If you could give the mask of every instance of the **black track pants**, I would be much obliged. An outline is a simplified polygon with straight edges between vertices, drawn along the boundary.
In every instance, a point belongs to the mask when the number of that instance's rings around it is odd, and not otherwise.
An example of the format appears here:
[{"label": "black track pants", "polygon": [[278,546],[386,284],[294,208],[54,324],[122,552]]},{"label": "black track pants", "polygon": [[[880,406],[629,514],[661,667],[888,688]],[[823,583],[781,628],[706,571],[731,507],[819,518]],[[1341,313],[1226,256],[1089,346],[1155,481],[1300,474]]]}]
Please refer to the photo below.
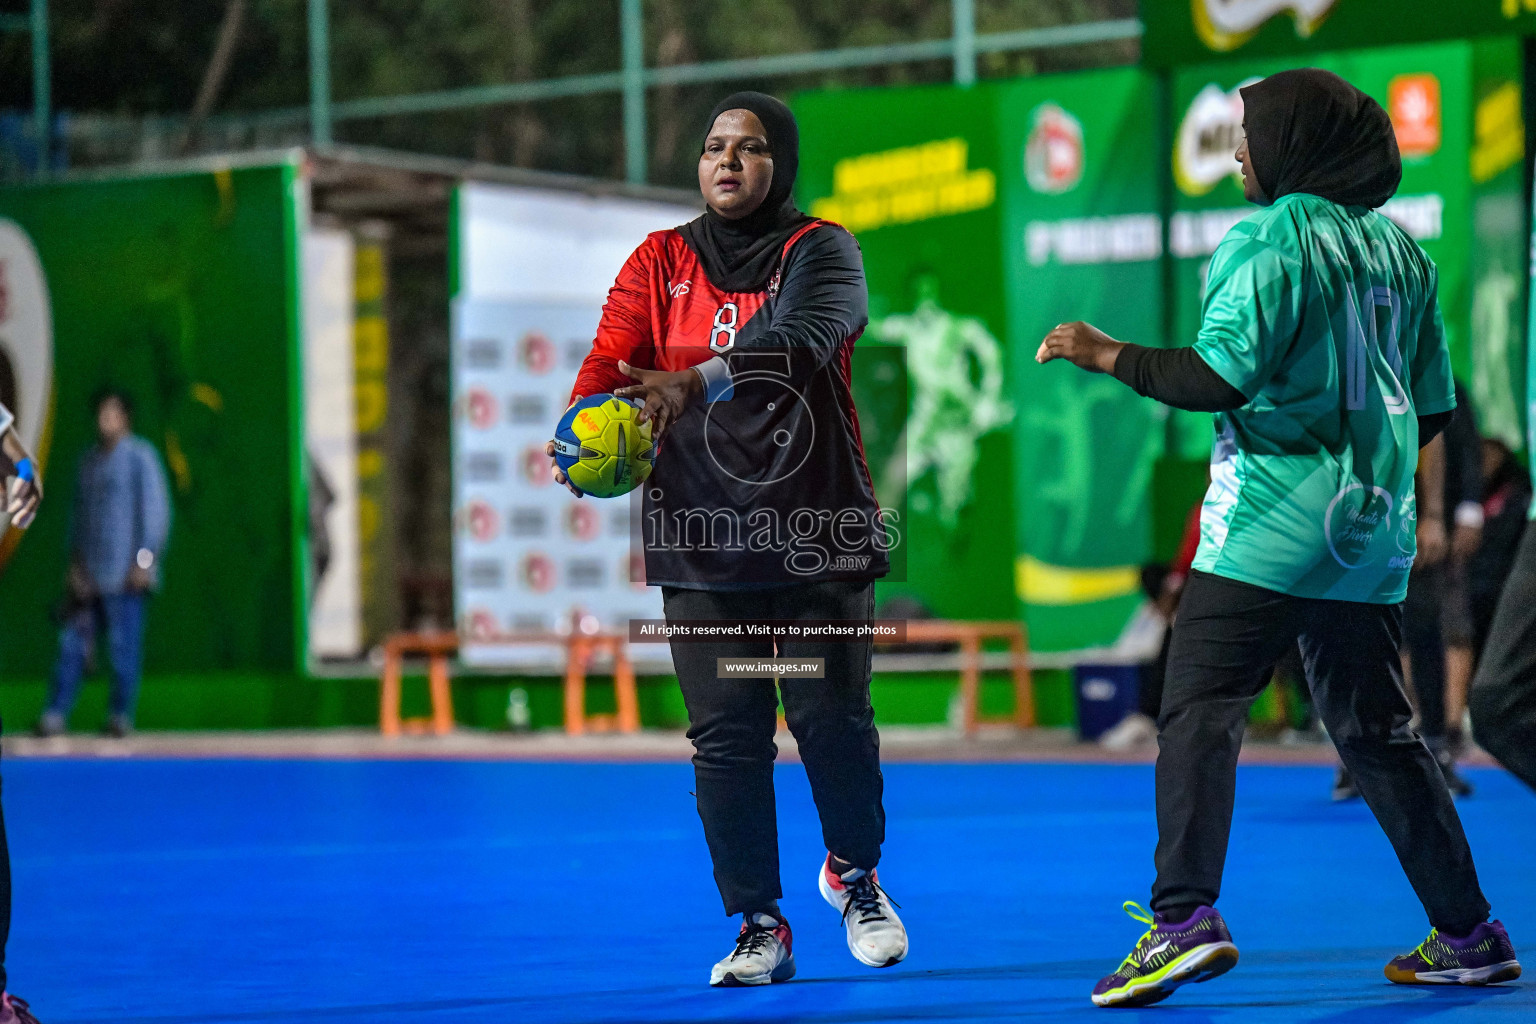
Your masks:
[{"label": "black track pants", "polygon": [[[698,809],[727,915],[762,909],[781,896],[773,773],[778,697],[782,694],[786,723],[796,740],[821,821],[826,850],[858,867],[875,868],[884,839],[883,782],[870,696],[871,643],[812,641],[782,643],[747,641],[672,644],[672,655],[689,716]],[[664,607],[668,621],[753,619],[862,620],[873,618],[873,584],[831,582],[755,591],[705,591],[663,587]],[[719,679],[717,658],[825,658],[825,679],[783,678],[776,693],[773,678]],[[796,865],[809,878],[814,864]]]},{"label": "black track pants", "polygon": [[1411,707],[1403,689],[1400,657],[1402,606],[1300,598],[1196,571],[1186,585],[1174,630],[1161,715],[1156,781],[1159,834],[1152,905],[1157,910],[1217,901],[1232,819],[1237,761],[1250,705],[1267,683],[1270,668],[1298,638],[1315,707],[1366,801],[1389,838],[1434,927],[1462,936],[1488,917],[1489,906],[1479,888],[1471,852],[1437,764],[1425,744],[1410,728]]}]

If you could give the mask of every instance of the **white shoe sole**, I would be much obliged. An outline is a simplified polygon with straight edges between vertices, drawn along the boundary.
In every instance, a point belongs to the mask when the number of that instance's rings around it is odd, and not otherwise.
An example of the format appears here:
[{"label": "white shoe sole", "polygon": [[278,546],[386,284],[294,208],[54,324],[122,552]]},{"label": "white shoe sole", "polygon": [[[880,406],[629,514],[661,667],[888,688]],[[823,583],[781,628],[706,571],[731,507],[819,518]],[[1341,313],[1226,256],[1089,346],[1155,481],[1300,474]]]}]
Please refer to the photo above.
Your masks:
[{"label": "white shoe sole", "polygon": [[1229,971],[1237,964],[1239,957],[1237,947],[1232,942],[1222,942],[1198,947],[1174,962],[1167,973],[1156,979],[1134,983],[1120,990],[1091,996],[1092,1000],[1099,1007],[1128,1006],[1147,1006],[1167,998],[1181,985],[1208,981]]},{"label": "white shoe sole", "polygon": [[710,983],[712,987],[748,987],[788,981],[796,975],[796,968],[793,953],[768,974],[739,976],[735,971],[727,971],[717,980],[712,976]]},{"label": "white shoe sole", "polygon": [[[909,946],[904,946],[899,955],[880,960],[869,958],[858,948],[845,926],[845,932],[849,938],[847,944],[851,953],[860,962],[875,969],[892,966],[903,961],[909,953]],[[840,914],[843,912],[843,903],[827,881],[825,875],[825,861],[818,871],[818,890],[829,905]]]},{"label": "white shoe sole", "polygon": [[1399,984],[1456,985],[1480,986],[1515,980],[1521,976],[1522,970],[1518,961],[1511,960],[1475,969],[1457,969],[1435,972],[1415,973],[1408,977],[1388,975],[1389,979]]}]

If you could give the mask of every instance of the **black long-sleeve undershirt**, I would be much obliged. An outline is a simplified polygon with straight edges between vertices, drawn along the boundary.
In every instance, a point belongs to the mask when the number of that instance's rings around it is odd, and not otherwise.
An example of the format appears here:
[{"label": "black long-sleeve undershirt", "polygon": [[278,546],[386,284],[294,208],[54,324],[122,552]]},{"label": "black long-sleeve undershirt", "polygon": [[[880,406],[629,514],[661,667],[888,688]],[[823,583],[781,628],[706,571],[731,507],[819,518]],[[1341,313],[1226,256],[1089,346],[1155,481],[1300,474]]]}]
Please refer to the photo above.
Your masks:
[{"label": "black long-sleeve undershirt", "polygon": [[[1199,412],[1219,412],[1237,409],[1248,403],[1248,399],[1212,369],[1192,347],[1161,349],[1126,343],[1116,360],[1114,376],[1139,394],[1175,408]],[[1420,448],[1426,445],[1450,424],[1455,411],[1418,416]]]},{"label": "black long-sleeve undershirt", "polygon": [[1175,408],[1200,412],[1219,412],[1239,408],[1249,401],[1244,395],[1216,373],[1191,347],[1161,349],[1127,343],[1118,355],[1113,375],[1139,394]]}]

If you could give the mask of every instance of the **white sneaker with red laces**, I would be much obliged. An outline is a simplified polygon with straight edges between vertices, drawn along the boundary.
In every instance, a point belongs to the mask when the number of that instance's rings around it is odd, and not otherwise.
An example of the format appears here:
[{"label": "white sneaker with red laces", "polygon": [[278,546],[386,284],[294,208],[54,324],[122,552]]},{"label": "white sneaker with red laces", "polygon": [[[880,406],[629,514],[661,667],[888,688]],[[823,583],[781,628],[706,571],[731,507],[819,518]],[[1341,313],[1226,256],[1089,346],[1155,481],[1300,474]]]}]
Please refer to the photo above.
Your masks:
[{"label": "white sneaker with red laces", "polygon": [[901,962],[908,953],[908,939],[904,926],[895,912],[891,901],[879,884],[876,872],[853,868],[839,876],[833,871],[830,853],[819,871],[819,890],[826,901],[842,914],[849,949],[860,962],[872,967],[886,967]]},{"label": "white sneaker with red laces", "polygon": [[717,987],[754,986],[790,980],[796,971],[792,950],[792,933],[787,923],[769,914],[760,912],[746,915],[733,952],[712,968],[710,984]]}]

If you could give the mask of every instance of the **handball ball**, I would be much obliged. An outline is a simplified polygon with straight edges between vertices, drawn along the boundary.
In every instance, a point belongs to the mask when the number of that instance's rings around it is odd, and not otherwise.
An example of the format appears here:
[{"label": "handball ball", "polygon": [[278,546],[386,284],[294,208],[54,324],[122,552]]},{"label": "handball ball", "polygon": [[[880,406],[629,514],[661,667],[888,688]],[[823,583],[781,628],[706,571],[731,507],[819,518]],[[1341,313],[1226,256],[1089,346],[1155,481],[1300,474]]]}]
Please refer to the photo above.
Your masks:
[{"label": "handball ball", "polygon": [[561,418],[554,437],[556,463],[573,485],[584,493],[597,497],[614,497],[627,493],[645,481],[652,471],[655,456],[650,421],[640,425],[635,419],[641,407],[634,402],[607,393],[579,399]]}]

